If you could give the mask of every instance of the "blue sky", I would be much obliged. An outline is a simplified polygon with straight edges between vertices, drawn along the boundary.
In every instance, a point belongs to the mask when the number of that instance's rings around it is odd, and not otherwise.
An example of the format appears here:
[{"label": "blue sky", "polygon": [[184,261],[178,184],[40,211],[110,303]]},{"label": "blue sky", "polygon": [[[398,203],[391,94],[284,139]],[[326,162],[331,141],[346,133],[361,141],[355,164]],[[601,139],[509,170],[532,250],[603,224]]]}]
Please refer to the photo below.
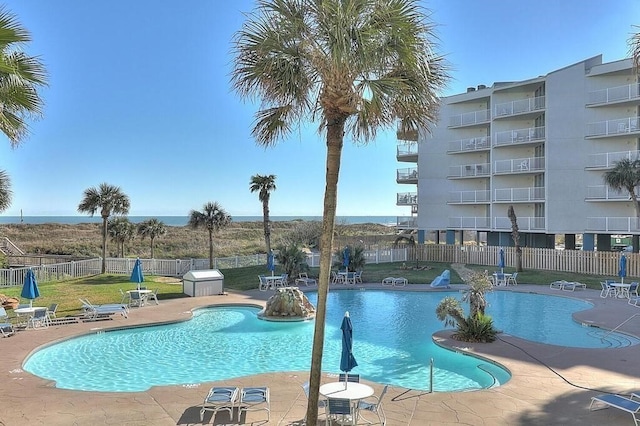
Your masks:
[{"label": "blue sky", "polygon": [[[32,135],[17,149],[0,140],[0,168],[10,173],[14,195],[12,204],[2,215],[75,215],[84,190],[104,182],[119,186],[131,198],[131,215],[185,215],[209,201],[218,201],[231,215],[262,215],[261,203],[248,189],[250,177],[255,174],[277,174],[277,189],[271,196],[271,215],[321,215],[324,191],[325,153],[324,137],[315,133],[316,124],[307,125],[272,149],[257,146],[250,133],[257,105],[241,101],[230,89],[231,39],[255,3],[249,0],[134,0],[4,0],[4,4],[32,34],[33,41],[25,49],[29,54],[40,56],[49,71],[50,85],[42,93],[46,103],[44,119],[31,123]],[[450,61],[452,80],[444,95],[462,92],[469,86],[532,78],[602,53],[605,63],[628,56],[628,40],[640,15],[640,3],[636,0],[545,0],[529,1],[497,0],[437,0],[422,3],[431,10],[440,41],[438,50]],[[409,209],[395,206],[396,193],[416,190],[414,186],[395,184],[396,169],[412,166],[395,160],[396,142],[394,131],[389,129],[367,146],[358,146],[347,140],[343,153],[338,196],[338,215],[409,215]]]}]

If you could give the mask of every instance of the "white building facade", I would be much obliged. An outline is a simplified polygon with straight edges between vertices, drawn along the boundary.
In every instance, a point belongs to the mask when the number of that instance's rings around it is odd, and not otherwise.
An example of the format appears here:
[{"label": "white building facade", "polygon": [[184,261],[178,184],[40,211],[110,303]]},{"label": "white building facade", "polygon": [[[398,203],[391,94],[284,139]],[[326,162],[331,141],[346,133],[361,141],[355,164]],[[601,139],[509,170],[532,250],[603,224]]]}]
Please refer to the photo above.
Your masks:
[{"label": "white building facade", "polygon": [[564,235],[566,247],[574,249],[577,235],[586,250],[609,250],[612,235],[633,235],[636,251],[640,230],[634,207],[627,194],[614,192],[604,184],[603,174],[623,158],[637,159],[640,155],[640,98],[638,78],[629,59],[602,64],[601,55],[529,80],[495,83],[491,87],[479,86],[470,88],[464,93],[442,98],[438,121],[430,133],[408,134],[398,132],[397,161],[414,163],[397,171],[397,182],[411,185],[406,192],[398,193],[397,204],[411,207],[411,215],[398,219],[399,227],[418,229],[418,240],[461,244],[472,235],[476,238],[481,234],[489,245],[513,245],[508,208],[513,205],[520,233],[521,246],[554,248],[556,235]]}]

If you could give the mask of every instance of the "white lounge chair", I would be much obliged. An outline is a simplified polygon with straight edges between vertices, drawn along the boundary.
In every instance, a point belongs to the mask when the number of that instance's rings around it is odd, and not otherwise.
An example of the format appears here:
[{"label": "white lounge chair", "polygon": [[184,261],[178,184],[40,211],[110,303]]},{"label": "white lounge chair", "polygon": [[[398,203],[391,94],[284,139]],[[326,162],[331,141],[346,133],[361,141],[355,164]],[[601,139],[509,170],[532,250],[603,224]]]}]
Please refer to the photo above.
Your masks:
[{"label": "white lounge chair", "polygon": [[567,282],[563,285],[562,290],[569,291],[575,291],[576,288],[586,289],[586,284],[578,282]]},{"label": "white lounge chair", "polygon": [[204,399],[200,412],[200,420],[204,422],[204,415],[206,411],[212,411],[214,418],[219,410],[225,410],[229,412],[230,421],[233,417],[233,410],[237,402],[239,391],[239,387],[212,387]]},{"label": "white lounge chair", "polygon": [[564,285],[568,283],[566,280],[559,280],[551,283],[550,284],[550,289],[558,290],[562,290],[564,286]]},{"label": "white lounge chair", "polygon": [[12,324],[8,321],[8,316],[4,307],[0,306],[0,332],[3,337],[8,337],[15,334],[15,330]]},{"label": "white lounge chair", "polygon": [[307,273],[299,273],[299,277],[295,279],[295,284],[298,285],[303,285],[307,286],[312,285],[317,285],[317,280],[313,278],[309,278]]},{"label": "white lounge chair", "polygon": [[128,318],[128,309],[127,305],[121,304],[112,304],[94,305],[90,303],[87,299],[78,299],[83,303],[82,309],[84,313],[85,320],[94,320],[108,317],[111,315],[118,313],[122,315],[123,317]]},{"label": "white lounge chair", "polygon": [[270,404],[269,387],[246,387],[241,390],[240,394],[241,394],[239,403],[238,414],[238,419],[239,423],[242,412],[263,410],[267,411],[267,421],[270,421]]},{"label": "white lounge chair", "polygon": [[[590,411],[612,407],[630,413],[632,416],[636,426],[640,426],[640,401],[636,398],[640,398],[640,394],[634,392],[631,397],[627,398],[619,395],[607,394],[599,395],[591,398],[591,403],[589,407]],[[594,409],[594,402],[596,407]]]}]

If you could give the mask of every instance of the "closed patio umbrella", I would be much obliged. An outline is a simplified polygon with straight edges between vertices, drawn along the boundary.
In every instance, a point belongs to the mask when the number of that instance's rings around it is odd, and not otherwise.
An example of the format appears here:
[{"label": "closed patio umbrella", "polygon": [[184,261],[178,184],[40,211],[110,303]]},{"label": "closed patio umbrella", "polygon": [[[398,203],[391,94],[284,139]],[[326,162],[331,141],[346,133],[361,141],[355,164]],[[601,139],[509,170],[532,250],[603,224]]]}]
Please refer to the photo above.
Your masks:
[{"label": "closed patio umbrella", "polygon": [[624,277],[626,277],[627,273],[627,260],[626,255],[622,254],[620,258],[619,265],[619,269],[618,276],[621,277],[621,282],[624,283]]},{"label": "closed patio umbrella", "polygon": [[32,269],[28,269],[25,277],[21,293],[21,298],[29,299],[31,308],[33,304],[33,300],[40,296],[39,291],[35,275]]},{"label": "closed patio umbrella", "polygon": [[269,271],[270,269],[272,277],[274,275],[275,267],[274,256],[272,251],[269,252],[267,259],[267,267]]},{"label": "closed patio umbrella", "polygon": [[353,332],[352,325],[348,311],[346,311],[341,325],[342,335],[342,349],[340,365],[340,370],[346,374],[359,364],[358,363],[352,353],[353,339]]},{"label": "closed patio umbrella", "polygon": [[502,273],[504,272],[505,262],[505,257],[504,250],[502,247],[499,252],[498,266],[501,270],[501,274]]},{"label": "closed patio umbrella", "polygon": [[130,279],[131,282],[133,282],[137,283],[137,288],[139,291],[140,287],[140,283],[144,281],[144,279],[141,260],[137,258],[134,265]]},{"label": "closed patio umbrella", "polygon": [[345,246],[343,253],[343,265],[345,268],[345,272],[348,272],[348,267],[350,263],[350,250],[348,246]]}]

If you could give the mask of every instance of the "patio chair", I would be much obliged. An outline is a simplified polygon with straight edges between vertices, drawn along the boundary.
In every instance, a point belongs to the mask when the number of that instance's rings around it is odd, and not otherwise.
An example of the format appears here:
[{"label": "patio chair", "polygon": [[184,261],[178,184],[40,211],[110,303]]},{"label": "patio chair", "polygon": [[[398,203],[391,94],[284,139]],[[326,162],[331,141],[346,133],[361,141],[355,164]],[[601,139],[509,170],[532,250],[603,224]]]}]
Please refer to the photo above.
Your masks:
[{"label": "patio chair", "polygon": [[159,300],[158,302],[157,294],[159,290],[158,288],[157,288],[152,291],[152,292],[147,294],[146,297],[146,301],[154,300],[157,306],[158,304],[159,306]]},{"label": "patio chair", "polygon": [[3,337],[8,337],[15,334],[15,330],[12,324],[8,321],[8,316],[4,307],[0,306],[0,332]]},{"label": "patio chair", "polygon": [[518,272],[514,272],[512,275],[507,278],[507,285],[517,285],[517,278]]},{"label": "patio chair", "polygon": [[354,424],[353,420],[355,416],[351,402],[349,399],[337,398],[329,398],[325,409],[326,415],[326,421],[330,426],[334,421],[340,425],[347,424]]},{"label": "patio chair", "polygon": [[258,275],[259,279],[259,290],[262,291],[267,291],[269,285],[266,280],[265,275]]},{"label": "patio chair", "polygon": [[122,304],[129,303],[130,295],[123,290],[124,289],[119,289],[121,296],[122,296],[121,301],[120,303]]},{"label": "patio chair", "polygon": [[233,410],[237,402],[239,391],[239,387],[212,387],[204,399],[200,412],[200,418],[201,422],[204,421],[204,415],[206,411],[213,411],[213,416],[214,418],[219,410],[225,410],[229,412],[230,419],[233,419]]},{"label": "patio chair", "polygon": [[341,373],[340,372],[338,381],[341,382],[346,382],[359,383],[360,381],[360,375],[358,374],[349,374]]},{"label": "patio chair", "polygon": [[317,280],[312,278],[309,278],[307,273],[299,273],[299,276],[295,281],[296,284],[302,284],[306,286],[313,285],[317,285]]},{"label": "patio chair", "polygon": [[355,273],[355,282],[358,283],[363,283],[362,279],[362,275],[363,271],[361,270],[360,270]]},{"label": "patio chair", "polygon": [[238,412],[238,419],[239,423],[242,412],[263,410],[267,411],[267,421],[270,421],[270,408],[269,387],[246,387],[241,390]]},{"label": "patio chair", "polygon": [[[308,401],[309,397],[309,385],[310,387],[309,381],[307,381],[301,385],[307,399]],[[318,403],[318,407],[320,407],[324,408],[326,405],[326,401],[324,400],[319,400]],[[306,413],[305,411],[305,416],[303,420],[303,421],[306,425]]]},{"label": "patio chair", "polygon": [[42,328],[47,328],[49,325],[49,318],[47,308],[41,308],[43,309],[38,309],[34,311],[33,315],[29,319],[27,322],[27,328],[33,328],[31,329]]},{"label": "patio chair", "polygon": [[[634,399],[634,395],[637,399],[638,394],[635,393],[629,398],[613,394],[605,394],[596,396],[591,398],[591,403],[588,410],[592,411],[612,407],[630,413],[632,416],[636,426],[640,426],[640,400]],[[594,408],[594,402],[596,407],[600,408]]]},{"label": "patio chair", "polygon": [[388,385],[385,385],[379,396],[374,396],[370,397],[373,401],[365,399],[358,402],[358,415],[368,422],[361,414],[368,411],[368,412],[375,413],[378,417],[380,424],[384,426],[386,423],[386,416],[383,409],[382,405],[382,401],[388,389]]},{"label": "patio chair", "polygon": [[145,298],[143,294],[138,291],[131,291],[129,292],[130,298],[129,303],[129,307],[140,307],[144,306]]},{"label": "patio chair", "polygon": [[56,313],[58,305],[57,303],[52,303],[46,310],[48,318],[51,319],[55,319],[56,317]]},{"label": "patio chair", "polygon": [[616,293],[614,287],[609,285],[609,281],[603,281],[605,282],[600,282],[602,288],[601,290],[600,297],[603,298],[611,297],[615,297]]}]

